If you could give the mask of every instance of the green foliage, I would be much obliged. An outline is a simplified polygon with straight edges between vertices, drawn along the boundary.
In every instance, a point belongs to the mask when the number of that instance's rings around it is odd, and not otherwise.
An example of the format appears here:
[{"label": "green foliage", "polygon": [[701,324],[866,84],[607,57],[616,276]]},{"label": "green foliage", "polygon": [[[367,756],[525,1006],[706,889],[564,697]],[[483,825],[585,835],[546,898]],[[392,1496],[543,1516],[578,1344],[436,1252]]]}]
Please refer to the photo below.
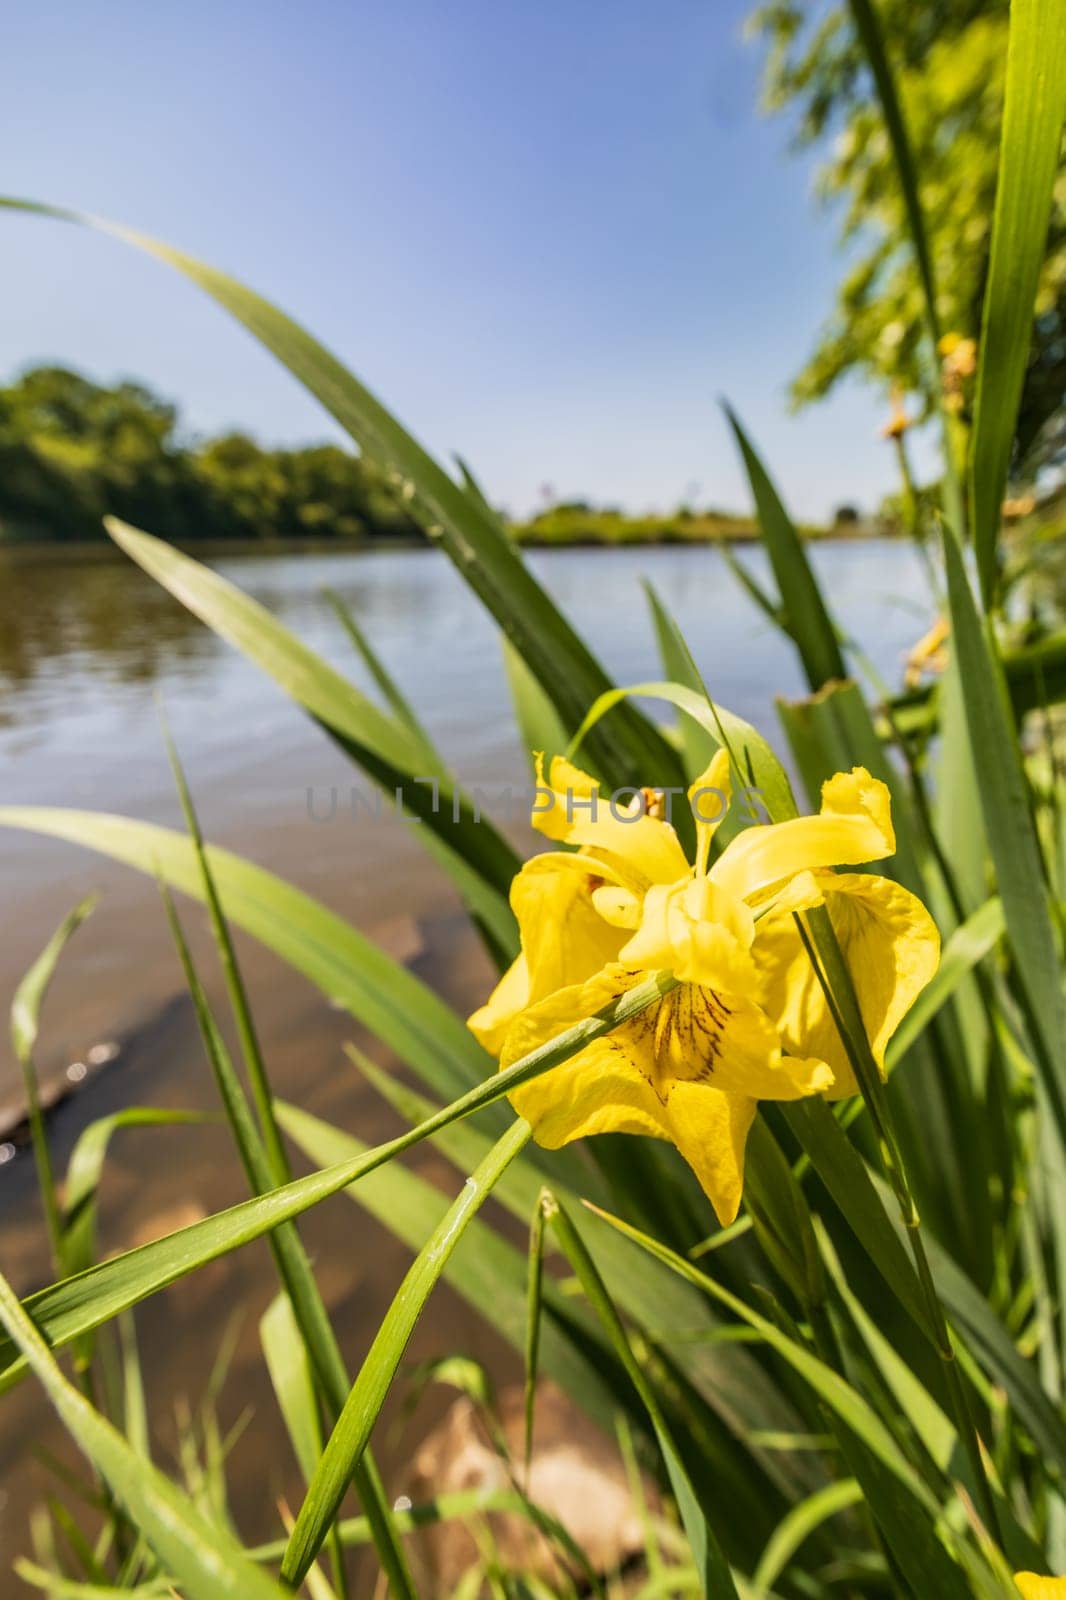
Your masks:
[{"label": "green foliage", "polygon": [[[940,377],[925,341],[925,314],[919,264],[910,247],[909,219],[867,62],[846,2],[823,10],[801,0],[771,0],[757,9],[751,23],[767,45],[766,105],[793,116],[798,146],[827,148],[818,176],[818,193],[838,208],[849,262],[838,289],[836,306],[808,363],[794,381],[793,396],[800,405],[820,398],[851,372],[924,396],[929,411],[935,406]],[[877,13],[889,52],[915,161],[936,283],[939,331],[976,339],[980,334],[996,184],[1009,14],[1008,0],[942,0],[918,5],[911,0],[878,0]],[[1053,447],[1066,389],[1066,199],[1059,191],[1040,280],[1016,443],[1020,463]],[[962,425],[970,418],[973,396],[972,373],[957,390]]]},{"label": "green foliage", "polygon": [[67,369],[40,366],[0,391],[0,537],[68,542],[102,537],[102,519],[108,513],[149,527],[167,541],[417,537],[419,531],[378,470],[335,444],[274,451],[237,432],[199,442],[183,435],[176,408],[131,381],[105,387]]},{"label": "green foliage", "polygon": [[[512,535],[520,545],[555,547],[590,544],[612,546],[752,541],[758,538],[757,525],[751,518],[714,509],[697,510],[686,508],[664,515],[631,516],[612,508],[597,508],[581,501],[554,505],[511,528]],[[858,534],[870,530],[845,520],[833,529],[838,534]],[[830,531],[815,525],[806,525],[803,530],[807,537],[819,537]]]},{"label": "green foliage", "polygon": [[[106,515],[146,528],[166,542],[421,539],[424,531],[390,478],[373,461],[332,444],[270,450],[240,431],[200,440],[183,431],[177,409],[137,382],[102,385],[65,368],[38,366],[0,390],[0,541],[38,540],[61,543],[101,539]],[[620,511],[576,502],[556,504],[529,519],[508,525],[508,536],[527,546],[659,544],[755,539],[758,531],[750,518],[715,510],[682,510],[664,515],[629,516]],[[836,532],[865,532],[846,519]],[[803,531],[815,537],[826,530],[812,526]]]}]

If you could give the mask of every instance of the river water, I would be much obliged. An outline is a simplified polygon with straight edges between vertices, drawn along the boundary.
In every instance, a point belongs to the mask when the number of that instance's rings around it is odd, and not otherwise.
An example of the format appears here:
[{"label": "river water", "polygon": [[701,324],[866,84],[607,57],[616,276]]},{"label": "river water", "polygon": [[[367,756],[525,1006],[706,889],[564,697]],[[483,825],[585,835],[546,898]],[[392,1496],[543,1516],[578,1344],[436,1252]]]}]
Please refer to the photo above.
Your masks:
[{"label": "river water", "polygon": [[[267,680],[131,565],[113,556],[50,557],[0,556],[0,796],[3,802],[98,809],[181,826],[160,734],[156,698],[162,699],[209,838],[279,872],[371,934],[462,1008],[479,1003],[490,976],[453,893],[419,846],[416,830],[393,818],[357,827],[343,810],[324,823],[330,789],[368,788],[330,741]],[[125,1103],[212,1108],[212,1092],[154,886],[132,872],[70,846],[26,833],[0,830],[0,1009],[66,910],[93,887],[102,892],[100,907],[69,948],[45,1009],[38,1067],[48,1084],[85,1080],[52,1116],[50,1133],[60,1171],[80,1128]],[[495,627],[440,552],[234,555],[211,563],[340,669],[369,686],[322,589],[341,594],[463,782],[498,789],[528,781],[510,710]],[[662,676],[640,580],[648,579],[680,623],[713,695],[777,741],[773,697],[803,692],[794,654],[709,548],[537,551],[530,563],[619,683]],[[256,1320],[272,1289],[269,1253],[257,1245],[150,1302],[137,1316],[163,1460],[174,1443],[173,1403],[200,1394],[233,1311],[245,1310],[236,1338],[230,1422],[244,1403],[255,1409],[234,1454],[237,1516],[248,1538],[272,1529],[274,1499],[289,1470],[267,1446],[278,1434],[260,1378]],[[374,1142],[395,1125],[340,1052],[354,1025],[276,959],[244,939],[240,946],[276,1090]],[[116,1138],[101,1201],[100,1250],[117,1250],[242,1198],[241,1176],[222,1129],[131,1130]],[[904,654],[932,617],[920,565],[908,545],[874,541],[821,544],[813,555],[835,615],[890,683],[899,683]],[[358,1359],[403,1271],[403,1251],[341,1196],[309,1217],[305,1230],[349,1356]],[[25,1542],[27,1506],[48,1482],[41,1468],[27,1465],[27,1440],[51,1437],[37,1393],[27,1383],[0,1401],[0,1570]],[[24,1293],[50,1277],[26,1153],[0,1163],[3,1270]],[[415,1336],[415,1356],[457,1346],[499,1368],[507,1362],[494,1337],[442,1291],[439,1315]],[[19,1097],[5,1027],[0,1034],[0,1111]],[[186,907],[185,922],[206,970],[211,959],[201,911]],[[454,1175],[431,1153],[421,1154],[418,1169],[454,1185]],[[757,578],[769,581],[760,550],[742,553]]]}]

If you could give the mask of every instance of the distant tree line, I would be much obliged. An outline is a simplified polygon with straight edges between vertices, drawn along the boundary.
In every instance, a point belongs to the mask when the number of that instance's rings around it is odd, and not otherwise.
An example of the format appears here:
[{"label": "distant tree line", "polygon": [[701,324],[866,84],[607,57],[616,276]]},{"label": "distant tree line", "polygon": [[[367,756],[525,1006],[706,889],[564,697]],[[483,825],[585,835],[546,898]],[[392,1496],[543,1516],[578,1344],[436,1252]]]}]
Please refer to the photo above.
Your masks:
[{"label": "distant tree line", "polygon": [[0,392],[0,540],[84,541],[102,538],[102,517],[110,512],[169,541],[326,538],[393,538],[418,536],[419,530],[376,467],[342,448],[327,444],[294,449],[266,449],[239,431],[199,441],[183,435],[177,409],[133,381],[105,387],[64,368],[44,366],[29,370]]},{"label": "distant tree line", "polygon": [[[41,366],[29,370],[0,392],[0,542],[76,543],[103,539],[103,517],[112,514],[170,542],[327,539],[417,539],[422,531],[380,467],[334,444],[267,450],[241,431],[197,439],[183,431],[177,409],[132,380],[106,386],[61,367]],[[670,513],[633,515],[580,500],[555,501],[524,522],[507,522],[508,533],[517,543],[542,546],[701,543],[758,537],[753,519],[719,510],[682,507]],[[887,531],[879,527],[850,527],[840,518],[835,533]],[[807,528],[811,536],[831,530]]]}]

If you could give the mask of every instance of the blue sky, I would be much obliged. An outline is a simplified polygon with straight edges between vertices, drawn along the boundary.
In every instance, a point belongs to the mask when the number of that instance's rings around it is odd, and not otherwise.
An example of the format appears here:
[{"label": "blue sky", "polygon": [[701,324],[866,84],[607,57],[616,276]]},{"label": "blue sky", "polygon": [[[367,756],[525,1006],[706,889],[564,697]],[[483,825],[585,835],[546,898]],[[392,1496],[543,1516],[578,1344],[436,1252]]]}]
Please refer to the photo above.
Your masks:
[{"label": "blue sky", "polygon": [[[812,204],[810,166],[787,155],[787,126],[758,113],[759,50],[740,36],[750,0],[307,0],[303,4],[206,0],[41,0],[8,12],[0,71],[2,190],[77,206],[151,231],[242,277],[310,326],[435,452],[461,451],[497,500],[520,512],[537,505],[543,487],[638,509],[674,506],[697,485],[700,501],[741,508],[748,498],[716,400],[726,394],[745,418],[798,515],[821,516],[846,499],[870,505],[893,483],[891,454],[876,434],[884,402],[856,386],[797,418],[787,414],[786,387],[829,309],[836,271],[832,219]],[[286,373],[187,283],[113,241],[55,224],[0,213],[5,313],[0,331],[0,377],[42,358],[72,364],[102,378],[131,373],[179,402],[196,431],[238,426],[286,444],[334,436],[334,426]]]}]

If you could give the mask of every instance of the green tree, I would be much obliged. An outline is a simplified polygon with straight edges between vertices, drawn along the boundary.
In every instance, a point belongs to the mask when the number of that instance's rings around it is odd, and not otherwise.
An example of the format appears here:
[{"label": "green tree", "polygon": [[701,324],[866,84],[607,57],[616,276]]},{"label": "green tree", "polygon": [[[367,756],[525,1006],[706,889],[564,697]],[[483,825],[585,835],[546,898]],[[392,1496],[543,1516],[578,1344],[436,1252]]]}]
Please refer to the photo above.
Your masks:
[{"label": "green tree", "polygon": [[299,449],[264,449],[247,435],[235,432],[199,442],[182,437],[177,409],[134,382],[103,386],[64,368],[40,366],[0,391],[0,536],[43,538],[60,541],[101,538],[103,516],[111,512],[168,540],[418,536],[418,530],[377,468],[336,445],[317,445]]},{"label": "green tree", "polygon": [[[919,395],[927,412],[937,382],[945,381],[963,429],[971,402],[970,341],[979,336],[995,190],[1009,8],[1006,0],[879,0],[878,13],[895,68],[916,162],[935,266],[941,328],[954,337],[941,371],[933,371],[923,344],[922,298],[892,156],[875,93],[846,4],[817,5],[808,0],[770,0],[756,11],[750,25],[766,44],[765,101],[770,110],[790,112],[796,119],[795,145],[825,151],[817,182],[819,194],[838,208],[847,263],[832,312],[807,363],[792,384],[792,397],[799,406],[824,397],[844,375],[858,374],[885,387]],[[1018,433],[1018,463],[1023,473],[1062,449],[1066,364],[1066,185],[1062,186],[1053,217]]]}]

